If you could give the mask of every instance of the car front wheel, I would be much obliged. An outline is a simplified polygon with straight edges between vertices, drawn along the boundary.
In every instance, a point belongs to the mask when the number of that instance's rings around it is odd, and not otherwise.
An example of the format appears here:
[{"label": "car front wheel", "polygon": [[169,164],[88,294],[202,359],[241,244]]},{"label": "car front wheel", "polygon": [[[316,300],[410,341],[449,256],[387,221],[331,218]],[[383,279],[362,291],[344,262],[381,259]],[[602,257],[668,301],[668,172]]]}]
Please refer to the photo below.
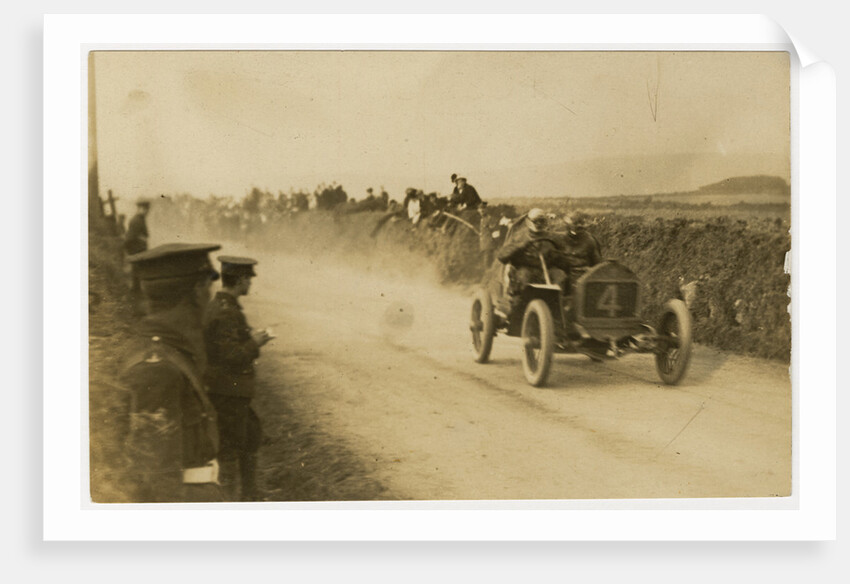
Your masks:
[{"label": "car front wheel", "polygon": [[655,358],[657,371],[661,379],[665,384],[674,385],[680,382],[688,368],[692,352],[692,321],[690,313],[685,303],[678,299],[671,299],[665,306],[657,331],[659,337]]},{"label": "car front wheel", "polygon": [[473,346],[475,353],[475,361],[479,363],[486,363],[489,359],[495,333],[495,320],[492,302],[489,293],[483,289],[478,291],[473,301],[471,313],[470,328],[472,335]]},{"label": "car front wheel", "polygon": [[551,366],[554,349],[554,324],[550,309],[542,299],[535,299],[530,302],[526,308],[523,319],[521,336],[523,343],[523,367],[526,379],[531,386],[539,387],[545,384]]}]

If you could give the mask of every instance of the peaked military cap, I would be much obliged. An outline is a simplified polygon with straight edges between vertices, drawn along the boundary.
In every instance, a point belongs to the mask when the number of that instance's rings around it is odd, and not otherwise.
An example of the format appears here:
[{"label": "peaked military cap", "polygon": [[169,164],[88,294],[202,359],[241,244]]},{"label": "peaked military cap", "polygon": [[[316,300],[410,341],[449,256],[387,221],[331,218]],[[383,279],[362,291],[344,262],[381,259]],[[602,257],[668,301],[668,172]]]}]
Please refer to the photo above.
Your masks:
[{"label": "peaked military cap", "polygon": [[219,256],[218,259],[221,263],[221,274],[239,276],[243,275],[252,276],[256,276],[253,266],[259,262],[251,258],[234,256]]},{"label": "peaked military cap", "polygon": [[217,244],[202,244],[168,243],[128,257],[128,261],[134,264],[137,277],[141,280],[154,280],[208,274],[214,280],[219,279],[219,274],[213,267],[208,256],[209,252],[222,248]]},{"label": "peaked military cap", "polygon": [[136,206],[148,207],[148,209],[151,205],[151,200],[147,198],[138,198],[136,202]]}]

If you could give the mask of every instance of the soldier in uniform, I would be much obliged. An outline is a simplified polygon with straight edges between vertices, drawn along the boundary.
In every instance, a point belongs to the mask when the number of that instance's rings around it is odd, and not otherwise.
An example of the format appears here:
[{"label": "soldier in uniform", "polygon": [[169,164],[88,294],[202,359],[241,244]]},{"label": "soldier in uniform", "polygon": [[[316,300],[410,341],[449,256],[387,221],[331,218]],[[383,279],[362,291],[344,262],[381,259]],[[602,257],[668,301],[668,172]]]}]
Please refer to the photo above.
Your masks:
[{"label": "soldier in uniform", "polygon": [[202,376],[206,359],[202,330],[203,314],[211,296],[211,282],[219,277],[209,260],[208,252],[219,249],[220,245],[175,243],[163,245],[127,258],[134,267],[149,308],[148,315],[137,324],[134,339],[121,367],[121,382],[129,391],[129,432],[127,444],[127,477],[137,490],[132,497],[136,502],[191,502],[224,500],[218,482],[218,461],[219,438],[215,411],[207,396]]},{"label": "soldier in uniform", "polygon": [[254,395],[254,360],[259,357],[260,348],[273,338],[267,330],[253,331],[248,324],[238,301],[239,297],[248,294],[252,278],[257,275],[254,270],[255,259],[221,255],[222,289],[211,302],[204,321],[204,335],[209,366],[207,370],[206,379],[210,389],[210,398],[219,414],[221,442],[222,484],[229,498],[236,499],[237,481],[240,486],[240,500],[256,500],[256,455],[262,440],[260,420],[251,407],[251,401]]}]

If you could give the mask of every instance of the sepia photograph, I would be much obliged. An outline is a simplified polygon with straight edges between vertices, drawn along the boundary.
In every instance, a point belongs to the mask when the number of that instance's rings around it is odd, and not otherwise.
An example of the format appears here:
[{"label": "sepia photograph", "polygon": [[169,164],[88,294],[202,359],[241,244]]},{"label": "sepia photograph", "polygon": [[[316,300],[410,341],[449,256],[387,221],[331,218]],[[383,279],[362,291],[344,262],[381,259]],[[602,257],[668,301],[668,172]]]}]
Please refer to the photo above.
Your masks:
[{"label": "sepia photograph", "polygon": [[787,50],[170,50],[92,49],[85,53],[88,170],[87,207],[88,315],[88,498],[93,504],[614,500],[790,498],[792,493],[792,109],[793,59]]}]

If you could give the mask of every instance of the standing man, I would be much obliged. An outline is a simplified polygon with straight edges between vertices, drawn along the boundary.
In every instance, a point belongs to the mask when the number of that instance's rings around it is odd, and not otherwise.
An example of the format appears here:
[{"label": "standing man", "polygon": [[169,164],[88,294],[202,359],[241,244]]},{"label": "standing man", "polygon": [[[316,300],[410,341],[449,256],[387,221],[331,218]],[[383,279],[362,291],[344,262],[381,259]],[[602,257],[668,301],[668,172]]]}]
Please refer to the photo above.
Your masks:
[{"label": "standing man", "polygon": [[142,198],[137,201],[136,205],[137,209],[136,214],[130,219],[124,239],[124,249],[127,255],[131,255],[140,253],[148,249],[148,239],[149,235],[146,223],[146,217],[150,209],[150,200]]},{"label": "standing man", "polygon": [[[150,200],[142,198],[136,202],[137,212],[130,220],[124,238],[124,250],[127,257],[148,250],[148,231],[146,223],[146,217],[150,209]],[[143,301],[139,278],[135,272],[135,267],[131,263],[131,281],[130,299],[135,316],[144,316]]]},{"label": "standing man", "polygon": [[220,245],[175,243],[163,245],[128,258],[134,267],[150,309],[148,315],[138,323],[131,346],[122,363],[121,380],[129,395],[129,433],[127,443],[128,479],[135,489],[132,498],[134,502],[195,502],[224,500],[218,482],[218,461],[219,435],[214,408],[210,402],[202,378],[206,357],[202,329],[203,314],[210,298],[212,281],[219,278],[208,259],[208,252],[219,249]]},{"label": "standing man", "polygon": [[260,348],[273,338],[266,330],[256,331],[250,329],[237,298],[248,294],[252,279],[256,274],[253,267],[257,262],[251,258],[220,256],[222,279],[222,289],[211,302],[204,321],[204,338],[206,342],[208,365],[206,377],[212,402],[219,416],[221,443],[222,484],[229,498],[236,499],[236,486],[238,481],[241,501],[256,500],[256,455],[262,440],[260,421],[250,404],[254,394],[254,360],[259,357]]}]

